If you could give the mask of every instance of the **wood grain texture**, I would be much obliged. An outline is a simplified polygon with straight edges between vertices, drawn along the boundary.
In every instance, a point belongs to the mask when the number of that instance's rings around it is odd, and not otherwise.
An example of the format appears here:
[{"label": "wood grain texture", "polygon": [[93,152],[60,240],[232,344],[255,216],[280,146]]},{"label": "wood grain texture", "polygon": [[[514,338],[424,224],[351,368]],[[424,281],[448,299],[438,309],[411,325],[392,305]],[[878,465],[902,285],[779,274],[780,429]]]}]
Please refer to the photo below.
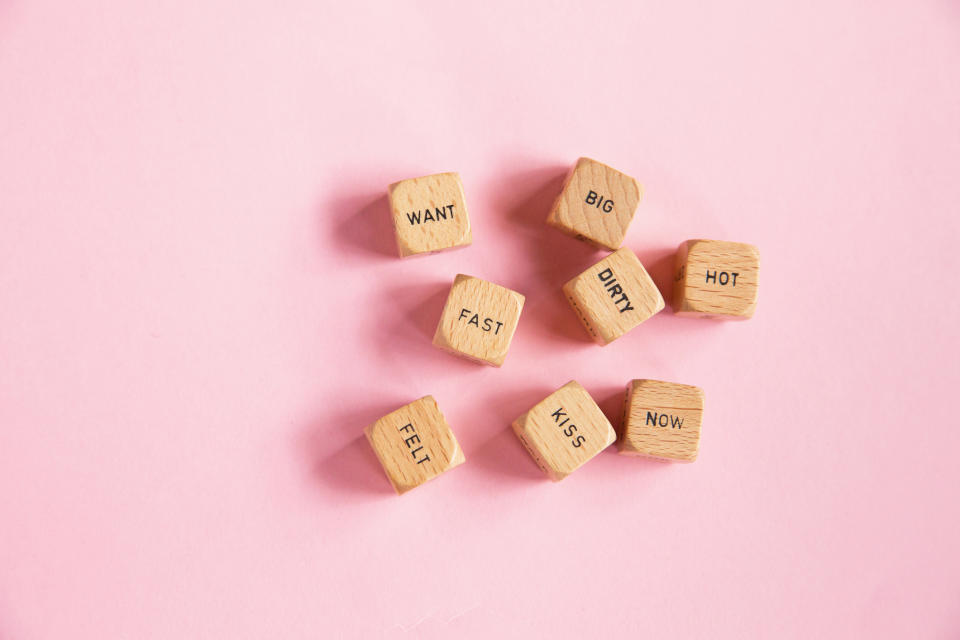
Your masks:
[{"label": "wood grain texture", "polygon": [[472,236],[462,183],[458,173],[448,172],[400,181],[389,186],[388,191],[399,254],[403,257],[470,245],[472,241]]},{"label": "wood grain texture", "polygon": [[554,481],[560,481],[615,441],[616,434],[609,421],[586,390],[577,381],[571,381],[547,397],[513,422],[512,427],[521,442],[541,469]]},{"label": "wood grain texture", "polygon": [[719,319],[746,319],[752,317],[757,303],[759,270],[759,250],[750,244],[700,239],[693,239],[682,243],[678,249],[675,260],[675,273],[672,305],[676,315],[708,317]]},{"label": "wood grain texture", "polygon": [[645,456],[669,461],[692,462],[696,460],[698,453],[703,407],[703,391],[695,386],[653,380],[637,379],[628,383],[621,432],[618,442],[618,449],[621,454]]},{"label": "wood grain texture", "polygon": [[567,234],[600,247],[615,250],[620,247],[642,196],[642,187],[636,179],[596,160],[584,157],[579,159],[567,178],[561,191],[555,202],[547,219],[548,224]]},{"label": "wood grain texture", "polygon": [[439,348],[474,361],[498,367],[502,365],[508,351],[524,305],[525,298],[522,294],[476,277],[458,273],[451,288],[433,339],[433,344]]},{"label": "wood grain texture", "polygon": [[663,297],[637,257],[630,249],[624,247],[611,254],[566,283],[563,287],[563,292],[589,334],[601,345],[607,345],[662,310],[665,305]]},{"label": "wood grain texture", "polygon": [[364,432],[392,485],[398,494],[402,494],[457,466],[465,461],[465,457],[453,433],[433,397],[428,395],[400,408],[381,418],[365,428]]}]

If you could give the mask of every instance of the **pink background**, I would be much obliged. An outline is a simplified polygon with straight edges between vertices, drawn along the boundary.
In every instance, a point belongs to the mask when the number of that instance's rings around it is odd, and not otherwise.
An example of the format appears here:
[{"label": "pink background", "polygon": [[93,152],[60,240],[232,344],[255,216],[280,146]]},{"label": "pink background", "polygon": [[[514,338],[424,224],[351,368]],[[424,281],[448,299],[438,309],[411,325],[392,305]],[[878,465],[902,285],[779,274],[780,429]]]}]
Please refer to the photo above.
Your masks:
[{"label": "pink background", "polygon": [[[459,637],[960,637],[960,433],[957,428],[960,157],[960,7],[953,1],[489,4],[262,2],[0,2],[0,638],[319,638],[333,635]],[[602,256],[542,224],[566,168],[583,154],[639,177],[647,193],[626,239],[664,288],[672,252],[687,237],[754,242],[763,260],[758,315],[746,324],[679,319],[667,310],[608,348],[594,346],[561,296],[559,285]],[[639,376],[691,383],[706,390],[700,461],[685,467],[623,457],[609,449],[561,484],[547,482],[509,430],[510,421],[569,378],[583,382],[616,422],[625,382]],[[401,498],[395,497],[360,432],[373,419],[428,392],[436,397],[465,449],[467,464]],[[481,367],[437,351],[429,342],[451,279],[462,271],[524,292],[528,302],[504,368]],[[398,179],[451,169],[462,174],[476,240],[471,248],[407,261],[396,258],[385,205],[385,185]]]}]

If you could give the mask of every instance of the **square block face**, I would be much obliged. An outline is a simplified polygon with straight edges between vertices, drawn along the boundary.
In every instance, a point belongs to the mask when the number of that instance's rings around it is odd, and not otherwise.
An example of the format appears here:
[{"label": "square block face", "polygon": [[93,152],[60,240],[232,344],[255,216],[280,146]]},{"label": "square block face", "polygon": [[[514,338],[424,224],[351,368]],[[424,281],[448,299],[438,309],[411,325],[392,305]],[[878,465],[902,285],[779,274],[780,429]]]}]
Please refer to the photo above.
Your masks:
[{"label": "square block face", "polygon": [[554,481],[560,481],[615,441],[616,435],[609,421],[589,394],[578,382],[571,381],[550,395],[512,423],[512,428],[524,446],[542,470]]},{"label": "square block face", "polygon": [[758,292],[759,250],[750,244],[697,239],[687,241],[681,244],[676,255],[673,306],[676,315],[711,317],[722,319],[746,319],[752,317],[756,306]]},{"label": "square block face", "polygon": [[461,181],[458,173],[441,173],[428,176],[400,181],[389,186],[389,197],[399,252],[402,257],[438,251],[472,244],[472,235]]},{"label": "square block face", "polygon": [[523,295],[509,289],[475,277],[459,274],[454,280],[433,339],[433,344],[442,349],[478,362],[495,366],[502,366],[518,323],[525,299]]},{"label": "square block face", "polygon": [[547,219],[547,223],[567,234],[595,245],[612,250],[618,249],[622,244],[627,230],[642,196],[641,186],[636,179],[590,158],[580,158],[568,177]]},{"label": "square block face", "polygon": [[618,444],[619,452],[628,455],[638,455],[673,461],[692,462],[697,459],[703,407],[703,391],[695,386],[651,380],[634,380],[628,383],[622,431]]},{"label": "square block face", "polygon": [[364,432],[375,452],[391,484],[399,495],[411,489],[464,462],[465,457],[453,433],[432,396],[426,396],[388,414],[365,428]]},{"label": "square block face", "polygon": [[665,303],[658,289],[634,253],[629,249],[624,247],[605,258],[565,284],[562,290],[590,335],[598,342],[605,345],[626,333],[663,309]]}]

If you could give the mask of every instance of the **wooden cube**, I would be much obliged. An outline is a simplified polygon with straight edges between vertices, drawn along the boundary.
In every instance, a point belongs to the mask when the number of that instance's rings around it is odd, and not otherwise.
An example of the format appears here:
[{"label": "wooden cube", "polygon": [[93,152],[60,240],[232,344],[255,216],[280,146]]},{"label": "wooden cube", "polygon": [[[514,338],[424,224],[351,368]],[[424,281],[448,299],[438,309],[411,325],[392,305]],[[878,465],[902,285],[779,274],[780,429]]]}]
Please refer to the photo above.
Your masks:
[{"label": "wooden cube", "polygon": [[686,241],[679,246],[675,260],[675,277],[672,304],[676,315],[708,317],[722,319],[746,319],[752,317],[756,306],[758,291],[759,253],[757,248],[748,244],[699,239]]},{"label": "wooden cube", "polygon": [[388,189],[398,248],[401,257],[444,250],[472,244],[472,237],[462,184],[458,173],[449,172],[404,180],[390,185]]},{"label": "wooden cube", "polygon": [[563,291],[571,305],[594,340],[605,345],[621,336],[663,309],[664,301],[658,289],[635,254],[629,249],[624,247],[611,254],[565,284]]},{"label": "wooden cube", "polygon": [[567,234],[597,246],[613,250],[617,249],[622,245],[626,232],[642,197],[642,187],[636,179],[595,160],[583,157],[579,159],[564,183],[563,189],[555,202],[547,220],[548,224]]},{"label": "wooden cube", "polygon": [[542,470],[554,481],[560,481],[615,441],[617,435],[610,423],[597,404],[583,387],[575,381],[571,381],[547,397],[513,422],[512,427],[521,442]]},{"label": "wooden cube", "polygon": [[428,395],[398,409],[381,418],[363,430],[374,450],[391,484],[399,495],[466,461],[464,455],[455,437],[433,397]]},{"label": "wooden cube", "polygon": [[703,393],[700,388],[688,385],[652,380],[637,379],[628,384],[622,428],[617,450],[622,454],[646,456],[670,461],[693,462],[697,458],[703,407]]},{"label": "wooden cube", "polygon": [[523,295],[499,285],[468,275],[458,274],[454,280],[433,339],[433,344],[439,348],[478,362],[500,367],[503,363],[518,323],[525,299]]}]

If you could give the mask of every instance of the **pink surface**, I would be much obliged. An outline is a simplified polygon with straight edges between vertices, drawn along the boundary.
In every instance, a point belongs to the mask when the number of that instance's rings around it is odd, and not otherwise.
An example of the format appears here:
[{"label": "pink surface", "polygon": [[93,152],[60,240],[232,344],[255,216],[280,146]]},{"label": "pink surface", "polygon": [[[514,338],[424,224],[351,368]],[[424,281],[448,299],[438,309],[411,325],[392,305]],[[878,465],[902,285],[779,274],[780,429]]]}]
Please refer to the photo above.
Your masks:
[{"label": "pink surface", "polygon": [[[261,2],[7,2],[0,5],[0,638],[318,638],[339,635],[485,637],[960,637],[960,435],[954,397],[960,383],[957,287],[960,185],[960,11],[954,2],[567,3],[563,6],[418,3],[399,10],[369,3]],[[747,323],[716,323],[661,314],[608,348],[593,346],[562,298],[558,285],[602,256],[542,224],[563,174],[579,155],[589,155],[639,177],[647,193],[626,240],[665,287],[673,248],[689,237],[754,242],[763,257],[758,315]],[[674,466],[603,453],[560,485],[546,481],[507,427],[512,419],[571,377],[585,384],[615,421],[625,382],[637,376],[697,384],[706,391],[706,412],[699,462]],[[427,392],[436,396],[465,449],[468,463],[401,498],[394,497],[360,431],[372,419]],[[461,361],[430,346],[448,283],[460,271],[524,292],[528,300],[505,367],[498,370]],[[395,258],[384,195],[390,181],[448,169],[461,172],[475,233],[472,248],[406,261]]]}]

